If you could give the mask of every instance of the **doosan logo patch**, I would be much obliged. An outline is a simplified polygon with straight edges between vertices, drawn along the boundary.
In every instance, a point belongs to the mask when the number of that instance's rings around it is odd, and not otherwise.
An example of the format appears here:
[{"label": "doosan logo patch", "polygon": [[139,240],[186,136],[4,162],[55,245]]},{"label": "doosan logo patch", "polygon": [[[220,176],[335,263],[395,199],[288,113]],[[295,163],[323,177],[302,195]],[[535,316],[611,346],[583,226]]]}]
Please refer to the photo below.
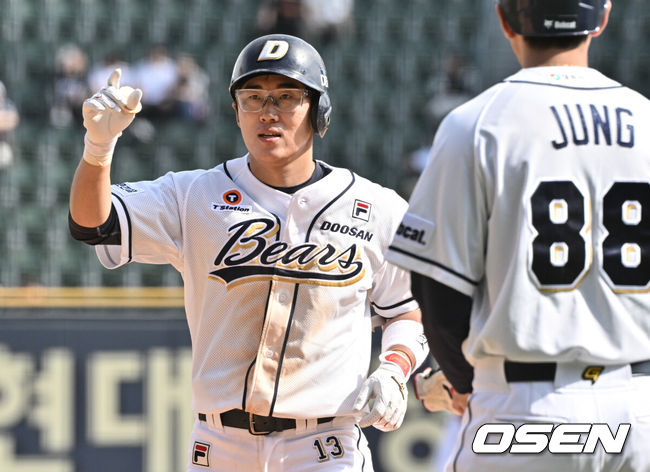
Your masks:
[{"label": "doosan logo patch", "polygon": [[370,217],[371,209],[372,205],[367,202],[355,199],[352,216],[354,218],[362,220],[368,222]]},{"label": "doosan logo patch", "polygon": [[209,467],[209,454],[210,444],[201,442],[195,441],[193,448],[192,455],[192,463],[195,465]]}]

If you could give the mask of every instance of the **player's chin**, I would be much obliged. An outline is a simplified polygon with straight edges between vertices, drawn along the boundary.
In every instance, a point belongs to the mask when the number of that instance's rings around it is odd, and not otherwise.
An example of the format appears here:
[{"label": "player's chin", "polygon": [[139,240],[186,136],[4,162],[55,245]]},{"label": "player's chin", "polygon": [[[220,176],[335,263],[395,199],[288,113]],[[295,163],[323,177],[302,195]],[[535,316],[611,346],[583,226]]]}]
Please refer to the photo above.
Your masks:
[{"label": "player's chin", "polygon": [[290,159],[293,155],[297,154],[296,148],[283,140],[272,143],[267,143],[257,146],[256,147],[258,156],[265,159],[277,161],[277,160]]},{"label": "player's chin", "polygon": [[266,155],[272,158],[282,157],[290,152],[288,148],[287,143],[281,138],[275,138],[273,139],[259,139],[255,141],[253,148],[257,153],[259,155]]}]

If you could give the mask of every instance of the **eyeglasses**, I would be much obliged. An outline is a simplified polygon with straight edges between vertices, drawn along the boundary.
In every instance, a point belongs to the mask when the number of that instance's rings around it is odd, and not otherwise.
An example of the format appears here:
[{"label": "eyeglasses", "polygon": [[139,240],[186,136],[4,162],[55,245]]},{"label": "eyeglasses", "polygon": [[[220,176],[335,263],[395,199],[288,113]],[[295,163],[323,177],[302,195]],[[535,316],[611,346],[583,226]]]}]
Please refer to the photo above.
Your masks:
[{"label": "eyeglasses", "polygon": [[237,103],[240,109],[245,112],[258,112],[262,110],[269,99],[278,111],[285,112],[289,112],[293,111],[304,102],[304,97],[308,96],[308,89],[286,88],[284,89],[277,89],[265,94],[263,90],[255,89],[237,89],[235,92]]}]

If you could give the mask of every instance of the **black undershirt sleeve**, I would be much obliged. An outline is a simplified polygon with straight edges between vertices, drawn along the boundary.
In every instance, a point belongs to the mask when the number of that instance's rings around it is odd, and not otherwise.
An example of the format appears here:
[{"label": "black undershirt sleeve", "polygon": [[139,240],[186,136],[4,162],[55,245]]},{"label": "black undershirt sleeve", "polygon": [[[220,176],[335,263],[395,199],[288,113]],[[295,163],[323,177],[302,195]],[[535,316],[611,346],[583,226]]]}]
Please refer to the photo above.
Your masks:
[{"label": "black undershirt sleeve", "polygon": [[112,204],[108,219],[101,225],[94,228],[90,228],[78,225],[72,218],[69,212],[68,216],[69,230],[72,237],[77,240],[90,245],[96,245],[100,244],[109,245],[121,245],[121,229],[119,219],[115,208]]},{"label": "black undershirt sleeve", "polygon": [[461,344],[468,336],[472,298],[430,278],[411,271],[412,292],[419,304],[422,312],[422,322],[431,353],[456,391],[460,393],[467,393],[472,392],[473,368],[466,360],[461,349]]}]

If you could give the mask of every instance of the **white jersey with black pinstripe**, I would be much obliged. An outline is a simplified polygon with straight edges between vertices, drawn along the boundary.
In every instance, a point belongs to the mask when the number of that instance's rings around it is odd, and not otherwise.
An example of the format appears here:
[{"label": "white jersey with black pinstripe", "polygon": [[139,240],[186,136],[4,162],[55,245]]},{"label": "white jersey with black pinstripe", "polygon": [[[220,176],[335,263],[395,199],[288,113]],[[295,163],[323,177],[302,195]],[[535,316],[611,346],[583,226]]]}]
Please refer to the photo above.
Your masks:
[{"label": "white jersey with black pinstripe", "polygon": [[112,192],[122,231],[121,246],[97,246],[97,255],[106,267],[113,268],[132,262],[173,265],[183,276],[186,311],[193,347],[193,410],[211,413],[240,408],[257,414],[284,417],[322,417],[353,414],[352,404],[368,371],[371,352],[371,306],[387,319],[418,308],[411,295],[408,273],[385,262],[384,255],[407,205],[397,194],[344,169],[333,168],[325,177],[291,195],[265,185],[252,175],[246,155],[212,169],[169,173],[157,180],[113,185]]}]

